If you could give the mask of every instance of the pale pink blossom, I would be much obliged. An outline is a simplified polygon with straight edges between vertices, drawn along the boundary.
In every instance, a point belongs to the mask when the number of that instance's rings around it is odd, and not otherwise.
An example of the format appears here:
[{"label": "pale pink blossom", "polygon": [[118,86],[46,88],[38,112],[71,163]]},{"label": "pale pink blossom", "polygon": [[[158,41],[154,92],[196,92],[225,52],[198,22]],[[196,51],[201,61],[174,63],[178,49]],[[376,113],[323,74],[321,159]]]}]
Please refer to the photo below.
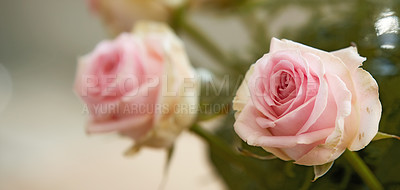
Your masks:
[{"label": "pale pink blossom", "polygon": [[284,160],[292,160],[301,165],[320,165],[331,162],[336,159],[347,149],[354,151],[364,148],[373,138],[377,132],[382,110],[379,98],[377,83],[369,73],[361,68],[359,68],[366,59],[358,55],[356,47],[350,47],[333,52],[327,52],[287,40],[280,40],[273,38],[271,42],[270,52],[266,54],[253,65],[247,73],[244,81],[238,90],[233,103],[234,108],[237,112],[234,127],[237,134],[250,145],[258,146]]},{"label": "pale pink blossom", "polygon": [[91,133],[118,132],[135,140],[136,146],[169,147],[181,131],[190,126],[196,116],[196,110],[183,108],[192,105],[196,105],[198,100],[197,93],[197,82],[194,75],[194,71],[188,60],[183,44],[165,24],[142,22],[136,25],[133,33],[123,33],[113,41],[103,41],[89,54],[83,57],[79,61],[75,83],[75,90],[84,102],[90,115],[87,131]]}]

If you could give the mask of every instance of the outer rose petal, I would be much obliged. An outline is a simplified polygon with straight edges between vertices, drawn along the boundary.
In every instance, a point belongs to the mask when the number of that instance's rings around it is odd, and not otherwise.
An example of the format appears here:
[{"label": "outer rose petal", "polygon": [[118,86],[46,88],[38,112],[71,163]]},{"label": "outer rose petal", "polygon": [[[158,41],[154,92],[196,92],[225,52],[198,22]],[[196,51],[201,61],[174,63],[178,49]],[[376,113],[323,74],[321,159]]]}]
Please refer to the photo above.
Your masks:
[{"label": "outer rose petal", "polygon": [[318,146],[297,160],[296,161],[297,164],[306,165],[321,165],[334,160],[342,154],[346,148],[348,144],[349,139],[351,140],[354,135],[354,128],[350,127],[345,127],[345,120],[351,113],[351,102],[352,96],[346,87],[344,83],[337,76],[327,75],[327,79],[330,90],[330,94],[334,97],[336,103],[337,111],[336,121],[335,125],[335,129],[332,134],[329,135],[324,144]]},{"label": "outer rose petal", "polygon": [[[243,110],[236,113],[236,121],[234,125],[234,128],[236,132],[239,136],[240,137],[250,145],[254,145],[255,144],[254,139],[264,136],[271,136],[271,134],[266,130],[258,126],[257,122],[256,121],[256,117],[261,116],[263,116],[252,104],[250,100],[249,103],[245,106]],[[273,154],[283,160],[291,160],[291,158],[289,157],[279,149],[277,148],[267,147],[263,147],[265,150]]]},{"label": "outer rose petal", "polygon": [[120,131],[126,135],[127,135],[135,139],[139,138],[149,131],[152,121],[152,116],[150,115],[138,115],[140,116],[125,119],[117,120],[115,121],[111,120],[103,122],[94,122],[92,121],[88,122],[87,127],[87,131],[89,134],[94,133],[100,133],[116,131]]},{"label": "outer rose petal", "polygon": [[342,59],[342,60],[349,68],[352,75],[355,87],[355,92],[357,96],[358,107],[360,116],[360,127],[356,137],[353,142],[348,148],[354,151],[359,150],[365,147],[371,141],[378,131],[379,123],[381,116],[382,108],[381,104],[379,100],[379,95],[378,86],[376,82],[370,74],[366,71],[361,68],[358,68],[366,59],[360,56],[359,55],[356,48],[352,47],[333,52],[334,55]]},{"label": "outer rose petal", "polygon": [[381,116],[382,108],[381,104],[379,100],[379,96],[378,87],[376,82],[368,72],[360,68],[354,73],[354,81],[356,88],[357,97],[359,102],[360,126],[358,134],[356,138],[349,148],[351,150],[359,150],[365,147],[374,137],[378,131],[379,123]]},{"label": "outer rose petal", "polygon": [[233,109],[236,111],[242,111],[245,106],[250,99],[251,98],[250,95],[248,84],[250,77],[253,74],[254,70],[254,65],[251,65],[249,69],[246,74],[244,79],[237,91],[236,94],[236,95],[233,100]]},{"label": "outer rose petal", "polygon": [[363,57],[362,57],[358,54],[357,49],[356,47],[350,47],[346,48],[331,52],[333,55],[339,57],[344,63],[348,68],[350,72],[354,72],[358,67],[362,66],[362,63],[367,59]]},{"label": "outer rose petal", "polygon": [[84,95],[82,96],[86,96],[88,95],[87,88],[87,81],[82,81],[82,77],[83,79],[85,72],[86,74],[89,67],[89,64],[85,64],[91,60],[86,56],[83,57],[79,58],[77,66],[76,75],[74,83],[74,92],[79,96]]},{"label": "outer rose petal", "polygon": [[157,45],[162,47],[163,56],[165,61],[163,78],[162,79],[162,85],[157,102],[157,105],[161,107],[161,110],[155,112],[153,123],[154,126],[148,134],[137,142],[137,146],[145,145],[155,147],[166,147],[171,146],[175,139],[181,131],[192,124],[197,115],[198,91],[199,86],[195,77],[195,73],[189,62],[183,45],[167,25],[161,24],[157,24],[146,22],[139,22],[134,29],[134,34],[141,35],[144,39],[149,38],[158,37],[162,39]]},{"label": "outer rose petal", "polygon": [[265,147],[289,148],[301,144],[311,144],[326,138],[332,131],[334,129],[329,128],[311,132],[295,136],[275,136],[271,134],[268,130],[262,128],[258,125],[256,121],[251,122],[255,124],[250,127],[249,120],[252,119],[256,120],[255,116],[260,116],[258,111],[252,110],[256,108],[250,103],[249,103],[239,115],[235,124],[235,130],[240,137],[246,141],[249,145]]}]

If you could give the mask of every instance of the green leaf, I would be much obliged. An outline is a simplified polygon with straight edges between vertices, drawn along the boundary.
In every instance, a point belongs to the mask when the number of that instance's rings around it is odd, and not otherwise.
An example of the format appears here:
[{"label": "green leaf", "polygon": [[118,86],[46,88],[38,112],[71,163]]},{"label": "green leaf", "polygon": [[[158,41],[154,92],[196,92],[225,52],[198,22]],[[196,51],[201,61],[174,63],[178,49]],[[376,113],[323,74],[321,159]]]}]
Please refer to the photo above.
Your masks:
[{"label": "green leaf", "polygon": [[266,156],[259,155],[248,150],[246,150],[240,147],[237,147],[237,149],[239,152],[240,153],[244,156],[246,156],[262,160],[270,160],[278,158],[276,156],[271,154]]},{"label": "green leaf", "polygon": [[399,138],[398,136],[385,133],[381,132],[378,132],[374,138],[373,137],[373,141],[384,139],[393,138],[400,140],[400,136]]},{"label": "green leaf", "polygon": [[136,144],[132,146],[125,151],[124,155],[127,156],[133,156],[137,154],[140,150],[141,149],[141,145]]},{"label": "green leaf", "polygon": [[319,178],[326,174],[330,169],[333,165],[334,162],[333,161],[322,165],[315,165],[314,168],[314,173],[315,177],[314,177],[313,181],[315,181]]},{"label": "green leaf", "polygon": [[162,179],[161,181],[158,189],[164,189],[165,186],[167,181],[168,173],[170,167],[171,161],[174,151],[174,146],[171,146],[168,150],[167,148],[167,153],[166,162],[164,168]]},{"label": "green leaf", "polygon": [[171,146],[167,151],[167,156],[165,166],[164,173],[167,173],[170,165],[171,161],[174,151],[174,146]]}]

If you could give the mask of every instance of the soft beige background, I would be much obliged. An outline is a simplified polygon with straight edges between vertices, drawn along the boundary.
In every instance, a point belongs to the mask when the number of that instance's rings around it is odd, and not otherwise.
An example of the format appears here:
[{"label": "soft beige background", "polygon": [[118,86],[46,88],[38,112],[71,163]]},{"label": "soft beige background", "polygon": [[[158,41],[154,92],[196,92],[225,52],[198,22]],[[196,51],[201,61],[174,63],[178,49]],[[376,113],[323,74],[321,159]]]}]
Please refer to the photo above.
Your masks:
[{"label": "soft beige background", "polygon": [[[71,90],[73,81],[77,56],[89,52],[96,43],[107,36],[99,20],[87,10],[84,0],[0,0],[0,65],[0,142],[0,190],[109,190],[158,189],[162,179],[166,152],[159,150],[144,150],[134,157],[126,158],[121,154],[130,145],[130,141],[113,135],[86,136],[83,126],[86,117],[82,112],[83,106]],[[165,189],[224,189],[219,180],[213,173],[213,168],[209,165],[204,143],[194,135],[186,133],[179,138],[165,187]],[[11,78],[11,83],[7,80]]]}]

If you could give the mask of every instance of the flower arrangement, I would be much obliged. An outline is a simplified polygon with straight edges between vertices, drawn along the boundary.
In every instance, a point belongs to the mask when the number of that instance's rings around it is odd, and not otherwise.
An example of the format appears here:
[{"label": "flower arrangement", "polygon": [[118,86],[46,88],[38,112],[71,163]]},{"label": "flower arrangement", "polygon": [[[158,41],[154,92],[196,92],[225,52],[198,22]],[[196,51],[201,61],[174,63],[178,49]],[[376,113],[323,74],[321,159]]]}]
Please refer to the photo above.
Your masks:
[{"label": "flower arrangement", "polygon": [[[351,22],[349,28],[343,28],[337,31],[329,30],[343,42],[335,43],[326,35],[319,36],[312,32],[324,31],[331,26],[311,22],[306,33],[280,34],[289,39],[302,39],[303,43],[273,37],[267,38],[269,34],[262,26],[262,18],[256,15],[266,6],[267,11],[284,6],[277,1],[266,2],[252,1],[180,1],[154,0],[150,1],[106,0],[92,0],[88,3],[93,11],[100,16],[115,39],[100,42],[93,52],[79,59],[75,85],[75,91],[86,105],[90,115],[86,129],[90,133],[115,132],[132,139],[133,145],[126,153],[131,156],[144,147],[167,149],[172,154],[174,140],[185,130],[195,133],[209,144],[211,161],[230,189],[302,189],[368,187],[372,189],[394,188],[400,184],[400,180],[386,181],[374,174],[381,168],[385,168],[384,164],[378,165],[376,159],[366,164],[363,160],[372,157],[391,156],[389,149],[396,145],[375,145],[371,149],[365,148],[371,141],[399,137],[378,131],[391,132],[390,128],[381,127],[399,124],[385,116],[385,110],[391,106],[381,101],[383,94],[385,101],[398,100],[398,95],[391,99],[384,93],[390,93],[378,88],[378,83],[386,80],[386,76],[371,66],[364,68],[363,63],[371,65],[370,61],[376,61],[376,55],[363,54],[369,46],[363,41],[365,34],[361,32],[347,39],[339,34],[358,26]],[[186,18],[191,12],[217,10],[243,17],[245,28],[249,30],[254,40],[252,58],[248,59],[235,55],[228,55]],[[213,59],[222,70],[205,69],[209,64],[193,66],[191,58],[186,53],[184,40],[175,33],[187,35]],[[224,120],[214,132],[203,129],[199,123],[212,120]],[[207,105],[225,105],[220,109],[207,112],[202,109]],[[378,41],[383,49],[388,41]],[[318,48],[334,51],[327,52],[310,46],[314,44]],[[345,172],[344,177],[337,177],[338,172]],[[355,151],[365,150],[361,157]],[[264,44],[270,44],[269,51],[265,49]],[[374,37],[379,40],[383,31]],[[385,150],[376,156],[377,149]],[[221,95],[221,90],[228,91],[226,95]],[[210,85],[220,90],[210,90]],[[347,47],[336,44],[347,43]],[[378,82],[373,78],[376,73]],[[394,50],[387,55],[395,54]],[[329,4],[332,8],[337,4]],[[398,134],[398,129],[392,131]]]}]

